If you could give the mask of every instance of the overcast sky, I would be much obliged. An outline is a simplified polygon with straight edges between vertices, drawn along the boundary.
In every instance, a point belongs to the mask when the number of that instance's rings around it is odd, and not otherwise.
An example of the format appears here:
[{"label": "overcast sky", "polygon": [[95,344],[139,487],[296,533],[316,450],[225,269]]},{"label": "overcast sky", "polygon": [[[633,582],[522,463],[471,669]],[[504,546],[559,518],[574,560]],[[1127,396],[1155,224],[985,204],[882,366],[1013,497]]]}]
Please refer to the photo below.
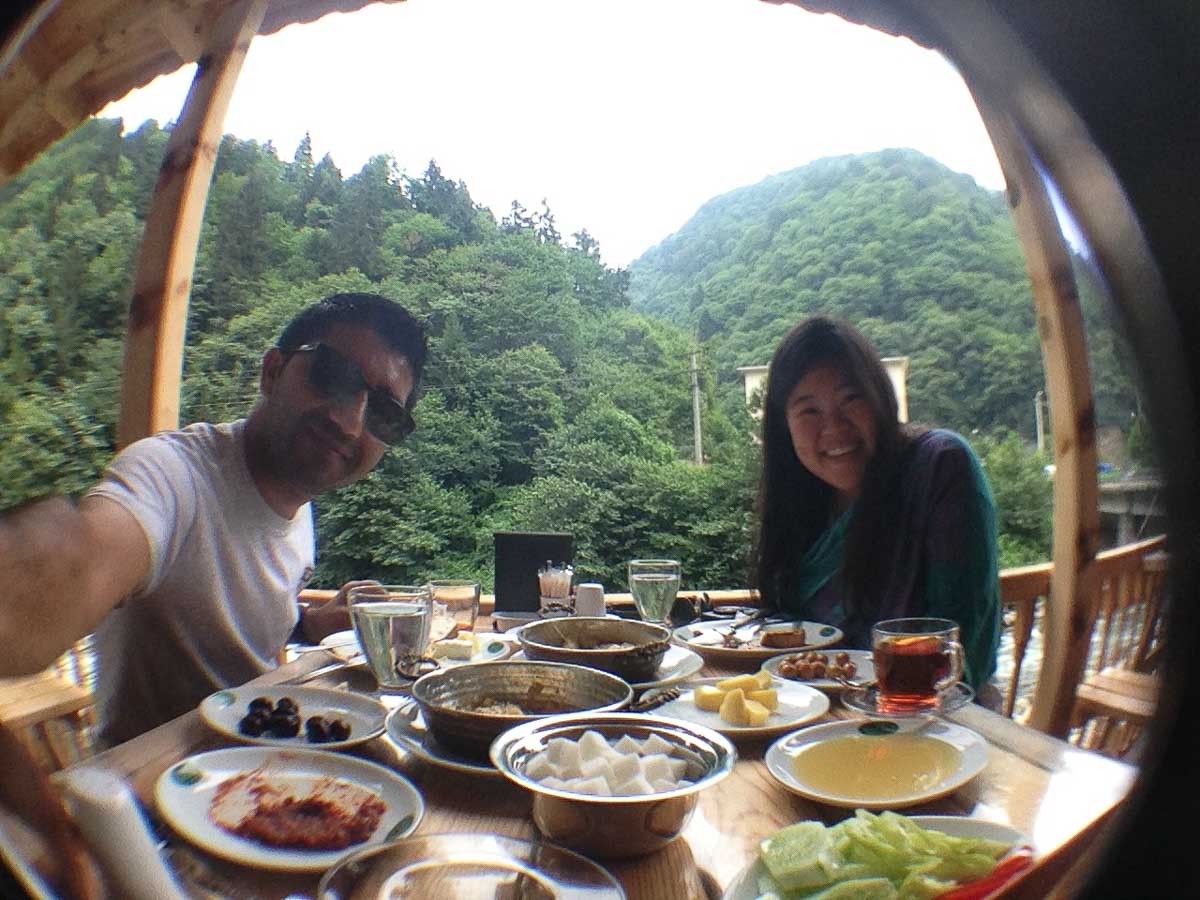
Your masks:
[{"label": "overcast sky", "polygon": [[[224,130],[243,139],[272,140],[281,158],[289,160],[306,130],[311,133],[316,157],[329,153],[347,177],[372,155],[390,153],[405,172],[418,177],[434,158],[446,176],[465,181],[473,198],[502,218],[515,198],[533,210],[546,198],[564,237],[584,227],[599,240],[606,263],[621,267],[681,227],[707,199],[824,156],[892,147],[915,147],[994,190],[1004,184],[994,153],[962,78],[940,56],[911,43],[824,15],[752,0],[410,0],[337,15],[254,40],[231,104]],[[130,130],[149,117],[164,123],[177,117],[191,79],[191,66],[111,104],[101,115],[122,117]]]}]

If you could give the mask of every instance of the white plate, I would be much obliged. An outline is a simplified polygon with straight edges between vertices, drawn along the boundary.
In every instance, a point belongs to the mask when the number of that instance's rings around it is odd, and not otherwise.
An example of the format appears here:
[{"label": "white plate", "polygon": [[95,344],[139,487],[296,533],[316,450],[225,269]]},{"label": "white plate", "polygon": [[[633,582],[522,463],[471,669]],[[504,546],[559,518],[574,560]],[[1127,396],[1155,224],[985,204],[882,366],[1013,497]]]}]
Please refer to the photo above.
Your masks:
[{"label": "white plate", "polygon": [[[628,682],[636,691],[640,691],[674,685],[686,680],[697,673],[704,666],[704,660],[701,655],[685,647],[673,644],[668,647],[652,681],[642,682]],[[526,659],[523,651],[519,650],[511,657],[514,661]]]},{"label": "white plate", "polygon": [[[234,862],[258,868],[293,871],[324,871],[349,852],[412,834],[425,813],[421,795],[408,780],[381,765],[359,758],[313,750],[282,750],[259,747],[223,748],[198,754],[173,765],[160,776],[155,787],[155,803],[162,818],[180,835],[208,852]],[[214,793],[224,781],[261,766],[267,766],[274,779],[294,779],[298,790],[303,790],[319,779],[333,777],[376,793],[388,807],[374,833],[366,841],[341,850],[323,851],[290,850],[271,847],[224,831],[211,820],[209,812]]]},{"label": "white plate", "polygon": [[[988,745],[982,737],[969,729],[946,721],[906,719],[902,720],[858,720],[837,722],[813,727],[782,737],[767,749],[764,759],[771,774],[788,790],[815,801],[835,806],[876,810],[901,808],[932,800],[950,793],[977,775],[988,763]],[[805,783],[794,771],[793,759],[807,746],[855,734],[885,742],[892,736],[913,732],[944,742],[959,752],[954,768],[936,780],[891,797],[874,799],[855,790],[850,780],[859,769],[849,764],[843,768],[847,781],[844,789],[832,790]],[[876,759],[872,764],[874,772],[882,763]]]},{"label": "white plate", "polygon": [[386,722],[387,737],[400,747],[428,763],[462,773],[492,777],[500,777],[500,772],[488,762],[484,762],[462,755],[442,746],[426,727],[418,705],[410,700],[389,713]]},{"label": "white plate", "polygon": [[[284,748],[335,750],[356,746],[383,734],[387,710],[377,699],[347,691],[294,685],[248,686],[218,691],[205,698],[199,706],[200,717],[213,729],[229,737],[245,743]],[[268,698],[273,704],[286,695],[297,703],[301,724],[297,737],[281,738],[265,735],[254,737],[239,733],[238,724],[247,713],[249,701],[259,697]],[[340,719],[350,726],[350,736],[346,740],[315,743],[307,741],[304,724],[311,716],[320,716],[326,719]]]},{"label": "white plate", "polygon": [[339,659],[347,662],[360,663],[365,662],[356,634],[353,630],[345,630],[330,634],[319,642],[319,646],[326,649]]},{"label": "white plate", "polygon": [[749,646],[733,648],[722,646],[716,629],[727,629],[730,623],[722,621],[707,621],[693,623],[676,628],[673,633],[675,640],[700,654],[707,659],[717,662],[746,663],[761,661],[783,653],[799,653],[831,646],[842,640],[843,632],[834,626],[805,621],[789,624],[803,626],[808,643],[800,648],[761,647],[754,638],[761,632],[755,632],[750,640],[756,641]]},{"label": "white plate", "polygon": [[[516,646],[515,640],[508,635],[478,632],[480,645],[470,659],[462,660],[443,658],[437,660],[442,668],[449,668],[469,662],[484,662],[504,659],[512,654]],[[346,630],[329,635],[320,642],[321,646],[343,661],[354,664],[366,664],[354,630]]]},{"label": "white plate", "polygon": [[[855,664],[857,670],[851,680],[856,682],[873,681],[875,677],[872,651],[868,651],[837,648],[829,650],[827,654],[832,659],[836,653],[845,652]],[[814,678],[805,680],[798,679],[783,679],[791,683],[806,685],[822,691],[841,691],[846,689],[846,685],[830,678]],[[768,671],[774,676],[782,679],[779,672],[779,665],[785,659],[806,651],[783,652],[766,660],[760,669]]]},{"label": "white plate", "polygon": [[723,720],[718,712],[703,710],[695,705],[693,695],[695,686],[716,684],[723,678],[708,678],[687,682],[679,698],[664,704],[652,711],[655,716],[677,719],[711,728],[733,739],[749,739],[773,736],[807,724],[823,716],[829,709],[829,699],[824,693],[800,683],[777,679],[771,685],[777,692],[779,706],[762,726],[735,726]]},{"label": "white plate", "polygon": [[[1018,830],[1006,825],[959,816],[910,816],[910,820],[924,828],[959,837],[970,837],[1001,841],[1018,845],[1028,843],[1028,839]],[[738,874],[722,894],[722,900],[756,900],[761,894],[757,881],[766,872],[760,860],[756,860]]]}]

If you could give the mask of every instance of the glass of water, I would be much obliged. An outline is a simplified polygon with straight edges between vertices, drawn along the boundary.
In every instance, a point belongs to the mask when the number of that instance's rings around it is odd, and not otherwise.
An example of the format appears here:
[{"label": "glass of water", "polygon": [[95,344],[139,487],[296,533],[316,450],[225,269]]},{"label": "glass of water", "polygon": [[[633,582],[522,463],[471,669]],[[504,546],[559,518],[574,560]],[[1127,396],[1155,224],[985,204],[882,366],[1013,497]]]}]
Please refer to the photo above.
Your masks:
[{"label": "glass of water", "polygon": [[681,567],[679,561],[656,559],[633,560],[628,563],[628,575],[629,587],[640,616],[644,620],[669,627],[669,618],[681,581]]},{"label": "glass of water", "polygon": [[473,631],[479,611],[481,584],[470,580],[450,579],[430,580],[429,586],[434,604],[435,616],[446,616],[453,619],[458,631]]},{"label": "glass of water", "polygon": [[420,674],[437,667],[437,663],[427,656],[433,612],[431,593],[428,586],[367,584],[350,589],[348,600],[352,624],[367,661],[381,688],[403,687]]}]

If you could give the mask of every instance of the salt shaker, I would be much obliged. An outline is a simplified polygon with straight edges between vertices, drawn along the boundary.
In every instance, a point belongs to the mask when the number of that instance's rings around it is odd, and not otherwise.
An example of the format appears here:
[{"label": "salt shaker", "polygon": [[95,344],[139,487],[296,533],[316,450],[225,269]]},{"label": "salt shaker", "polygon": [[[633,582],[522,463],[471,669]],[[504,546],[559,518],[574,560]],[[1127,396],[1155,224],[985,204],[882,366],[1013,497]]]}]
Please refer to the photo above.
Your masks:
[{"label": "salt shaker", "polygon": [[576,586],[575,605],[575,615],[582,616],[603,617],[606,613],[603,585],[595,583],[584,583]]}]

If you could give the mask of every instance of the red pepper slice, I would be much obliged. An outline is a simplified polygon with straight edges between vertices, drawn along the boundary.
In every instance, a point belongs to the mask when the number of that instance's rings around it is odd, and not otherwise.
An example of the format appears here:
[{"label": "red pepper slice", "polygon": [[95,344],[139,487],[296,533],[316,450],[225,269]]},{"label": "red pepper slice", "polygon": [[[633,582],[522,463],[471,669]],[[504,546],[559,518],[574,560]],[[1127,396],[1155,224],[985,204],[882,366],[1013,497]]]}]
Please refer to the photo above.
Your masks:
[{"label": "red pepper slice", "polygon": [[948,892],[939,895],[938,900],[981,900],[997,890],[1017,874],[1032,865],[1033,857],[1032,848],[1022,846],[1000,861],[990,873],[982,878],[962,884]]}]

